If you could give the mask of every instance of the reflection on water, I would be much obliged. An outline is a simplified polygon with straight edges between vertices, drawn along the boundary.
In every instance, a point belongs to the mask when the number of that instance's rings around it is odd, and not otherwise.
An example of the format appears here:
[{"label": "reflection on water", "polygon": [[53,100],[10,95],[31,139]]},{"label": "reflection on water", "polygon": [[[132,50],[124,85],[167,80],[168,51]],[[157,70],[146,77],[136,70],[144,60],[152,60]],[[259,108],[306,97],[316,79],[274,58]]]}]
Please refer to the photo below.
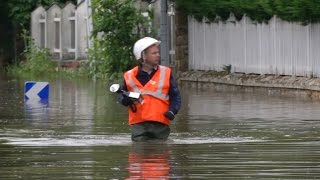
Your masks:
[{"label": "reflection on water", "polygon": [[23,81],[0,79],[0,146],[0,179],[142,179],[148,176],[160,176],[159,179],[319,179],[320,175],[320,122],[320,102],[306,99],[284,97],[262,92],[255,92],[231,91],[227,88],[205,89],[187,87],[181,87],[183,98],[183,107],[171,127],[172,132],[167,143],[131,143],[130,132],[127,123],[127,109],[116,103],[116,99],[113,94],[109,93],[105,83],[80,80],[76,81],[55,80],[50,82],[50,98],[48,103],[24,102],[23,97]]},{"label": "reflection on water", "polygon": [[157,144],[153,143],[133,143],[132,149],[129,153],[128,158],[128,169],[129,175],[127,179],[169,179],[170,166],[169,161],[170,156],[168,146],[164,143]]}]

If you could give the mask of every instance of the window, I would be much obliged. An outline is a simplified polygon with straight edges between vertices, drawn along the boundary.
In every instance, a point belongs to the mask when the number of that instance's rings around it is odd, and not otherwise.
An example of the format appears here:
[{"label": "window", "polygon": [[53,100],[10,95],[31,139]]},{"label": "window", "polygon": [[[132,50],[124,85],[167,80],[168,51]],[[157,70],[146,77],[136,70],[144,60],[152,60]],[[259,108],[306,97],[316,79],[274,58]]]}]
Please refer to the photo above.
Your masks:
[{"label": "window", "polygon": [[55,49],[60,49],[60,21],[56,21],[54,22],[55,28],[55,42],[54,40],[55,44]]},{"label": "window", "polygon": [[45,48],[45,23],[40,23],[40,48]]},{"label": "window", "polygon": [[40,38],[40,48],[45,48],[46,46],[46,29],[45,24],[46,26],[46,21],[45,14],[41,14],[39,21],[40,27],[40,34],[39,32]]},{"label": "window", "polygon": [[74,49],[75,49],[75,38],[76,40],[75,33],[75,28],[76,30],[75,25],[75,20],[72,20],[70,21],[71,27],[70,35],[71,39],[71,48]]}]

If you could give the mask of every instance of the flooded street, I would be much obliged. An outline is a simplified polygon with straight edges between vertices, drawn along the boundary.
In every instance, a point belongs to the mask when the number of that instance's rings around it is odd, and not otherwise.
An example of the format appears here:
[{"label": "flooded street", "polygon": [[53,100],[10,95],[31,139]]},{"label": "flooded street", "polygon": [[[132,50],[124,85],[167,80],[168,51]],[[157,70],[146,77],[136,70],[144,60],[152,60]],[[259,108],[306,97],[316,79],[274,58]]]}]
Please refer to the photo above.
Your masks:
[{"label": "flooded street", "polygon": [[284,179],[320,179],[320,102],[301,98],[293,98],[258,92],[244,92],[236,90],[228,90],[228,87],[211,89],[196,88],[186,85],[181,86],[183,107],[172,124],[170,139],[164,143],[131,143],[130,132],[127,123],[127,113],[126,108],[117,103],[115,95],[107,91],[108,87],[105,83],[82,80],[56,80],[50,81],[50,97],[48,105],[36,102],[24,102],[24,81],[0,78],[0,179],[151,179]]}]

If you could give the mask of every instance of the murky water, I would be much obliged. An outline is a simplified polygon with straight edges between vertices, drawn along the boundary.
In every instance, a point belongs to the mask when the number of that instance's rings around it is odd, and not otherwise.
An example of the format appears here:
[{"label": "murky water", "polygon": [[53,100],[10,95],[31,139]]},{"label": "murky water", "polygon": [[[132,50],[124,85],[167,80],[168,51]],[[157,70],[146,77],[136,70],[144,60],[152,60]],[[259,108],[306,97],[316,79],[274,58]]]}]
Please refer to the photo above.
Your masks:
[{"label": "murky water", "polygon": [[171,126],[172,132],[168,141],[164,143],[131,143],[128,125],[126,109],[115,102],[115,96],[108,92],[106,84],[82,80],[76,81],[56,80],[50,81],[50,96],[49,105],[33,102],[23,102],[24,95],[23,91],[24,81],[10,80],[0,77],[0,179],[153,179],[309,179],[320,179],[320,102],[299,98],[290,98],[259,92],[228,91],[228,87],[212,90],[192,88],[186,85],[181,88],[183,96],[183,108]]}]

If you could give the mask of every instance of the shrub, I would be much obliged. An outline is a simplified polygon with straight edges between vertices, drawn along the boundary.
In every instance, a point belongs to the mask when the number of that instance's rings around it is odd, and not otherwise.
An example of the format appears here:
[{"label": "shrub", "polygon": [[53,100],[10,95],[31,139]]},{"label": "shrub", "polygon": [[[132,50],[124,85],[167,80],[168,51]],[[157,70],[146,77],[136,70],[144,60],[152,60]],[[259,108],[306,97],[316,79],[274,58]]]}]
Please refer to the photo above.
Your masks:
[{"label": "shrub", "polygon": [[289,21],[301,22],[305,24],[312,22],[320,22],[320,5],[319,1],[313,0],[246,0],[200,0],[202,1],[194,0],[176,0],[178,8],[184,11],[188,14],[193,16],[200,21],[204,18],[206,18],[212,21],[217,17],[215,16],[220,16],[222,20],[228,19],[230,13],[234,13],[238,20],[245,14],[255,21],[260,22],[267,21],[275,15],[284,20]]},{"label": "shrub", "polygon": [[15,64],[8,67],[7,70],[9,74],[14,75],[22,76],[26,75],[37,76],[42,76],[47,74],[51,74],[56,71],[55,70],[56,64],[51,60],[50,53],[48,49],[42,49],[36,46],[33,40],[30,36],[26,35],[29,33],[25,30],[23,30],[23,34],[22,36],[25,42],[26,47],[23,53],[25,60],[20,62],[19,64]]},{"label": "shrub", "polygon": [[93,20],[94,28],[92,36],[92,47],[89,51],[90,70],[91,76],[114,79],[119,77],[123,72],[131,68],[135,63],[132,51],[132,47],[135,41],[141,37],[141,33],[147,23],[141,14],[133,5],[133,0],[92,0],[93,14]]}]

